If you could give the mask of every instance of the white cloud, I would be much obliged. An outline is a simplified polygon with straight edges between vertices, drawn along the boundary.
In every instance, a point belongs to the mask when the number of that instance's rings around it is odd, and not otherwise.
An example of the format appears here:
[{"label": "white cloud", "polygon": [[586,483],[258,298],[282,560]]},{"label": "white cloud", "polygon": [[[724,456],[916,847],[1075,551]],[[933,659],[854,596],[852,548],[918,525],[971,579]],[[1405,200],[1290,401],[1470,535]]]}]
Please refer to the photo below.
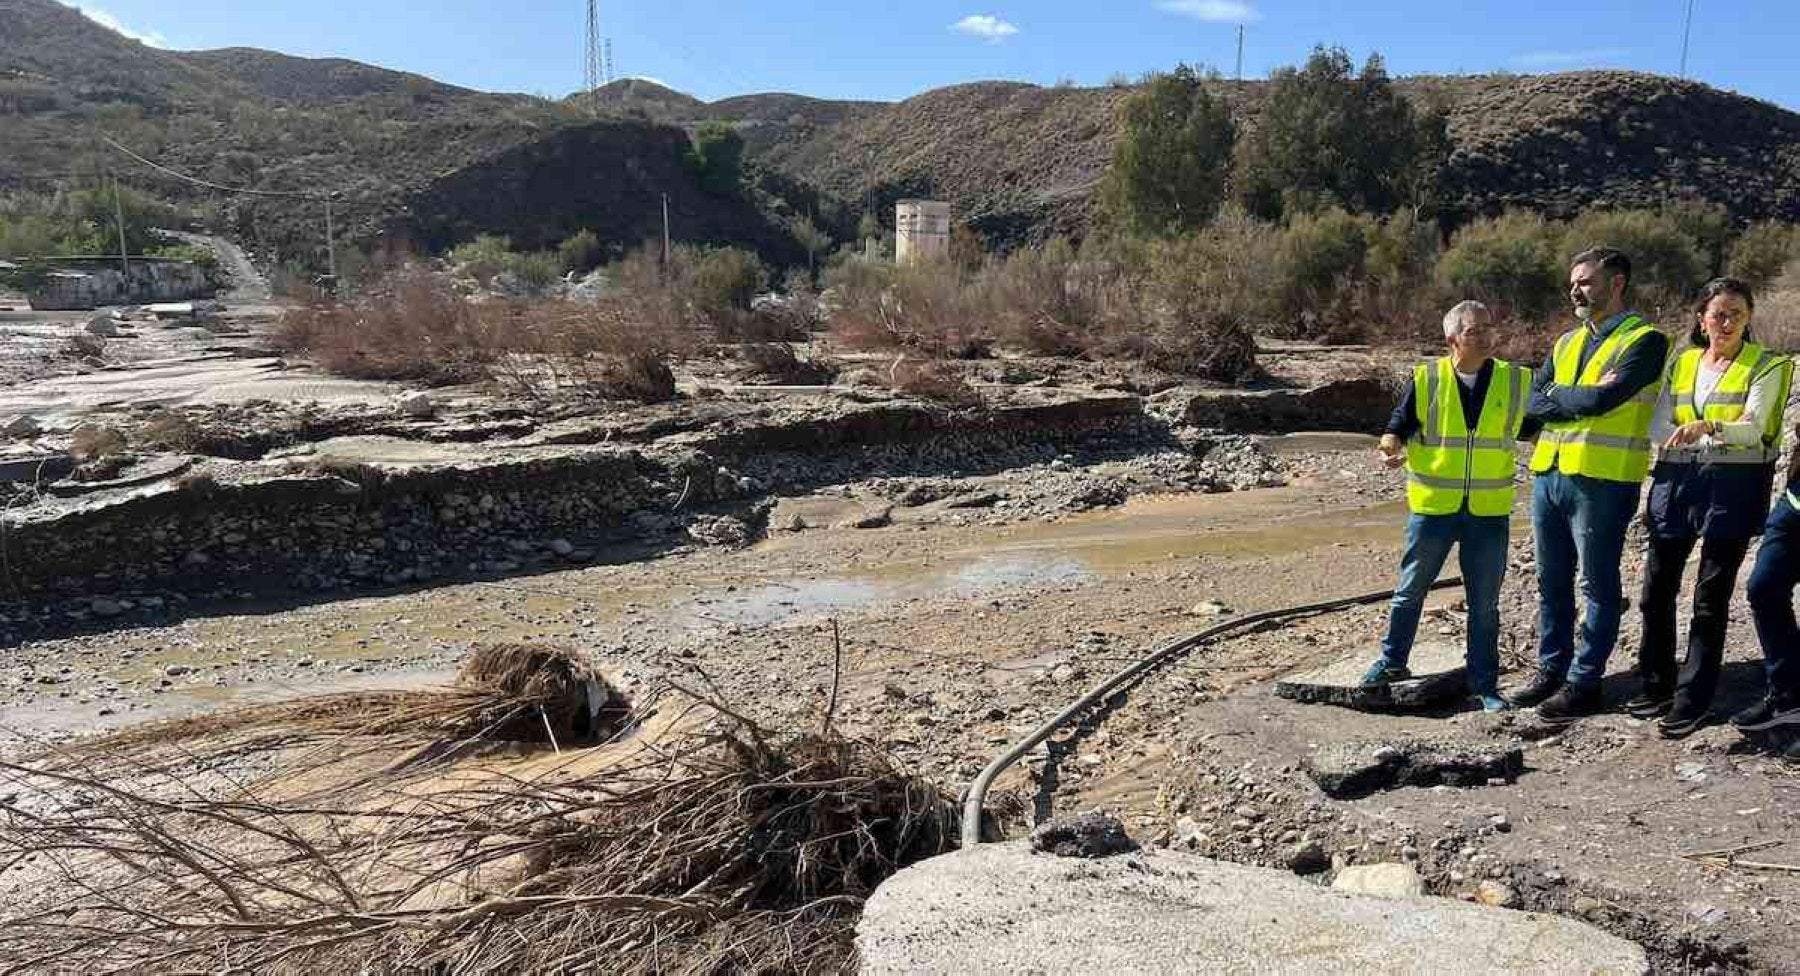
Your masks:
[{"label": "white cloud", "polygon": [[1261,15],[1251,4],[1240,0],[1159,0],[1156,7],[1165,12],[1205,22],[1230,23],[1245,23],[1260,20]]},{"label": "white cloud", "polygon": [[1626,49],[1607,48],[1603,49],[1531,52],[1513,57],[1513,62],[1528,68],[1550,69],[1583,67],[1616,62],[1630,54]]},{"label": "white cloud", "polygon": [[76,9],[93,22],[107,29],[151,47],[164,48],[168,46],[167,39],[157,31],[140,31],[130,28],[109,12],[95,7],[84,7],[78,4],[61,0],[65,5]]},{"label": "white cloud", "polygon": [[991,43],[999,43],[1021,32],[1016,25],[991,15],[970,15],[952,25],[950,29],[969,36],[981,38]]}]

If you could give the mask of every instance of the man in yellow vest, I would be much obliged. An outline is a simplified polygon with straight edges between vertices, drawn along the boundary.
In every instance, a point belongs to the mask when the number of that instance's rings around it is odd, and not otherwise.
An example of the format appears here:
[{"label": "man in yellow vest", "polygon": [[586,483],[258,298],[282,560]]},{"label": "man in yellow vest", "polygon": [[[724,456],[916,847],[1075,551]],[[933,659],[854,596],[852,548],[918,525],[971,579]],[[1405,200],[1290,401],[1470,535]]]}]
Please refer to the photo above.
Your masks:
[{"label": "man in yellow vest", "polygon": [[1516,469],[1515,442],[1524,426],[1531,370],[1491,358],[1492,316],[1482,303],[1466,300],[1450,310],[1442,322],[1450,355],[1419,366],[1379,445],[1387,467],[1406,467],[1409,516],[1399,584],[1392,599],[1381,655],[1364,676],[1364,686],[1379,686],[1410,677],[1407,666],[1427,590],[1436,579],[1453,545],[1458,548],[1468,610],[1466,657],[1469,688],[1485,711],[1501,711],[1508,705],[1498,694],[1498,600],[1505,569]]},{"label": "man in yellow vest", "polygon": [[[1649,468],[1651,449],[1648,435],[1668,348],[1667,338],[1625,304],[1632,265],[1624,254],[1612,248],[1595,248],[1577,255],[1570,264],[1570,297],[1580,325],[1559,338],[1537,375],[1528,415],[1544,423],[1529,465],[1534,473],[1532,510],[1539,590],[1539,671],[1533,680],[1510,695],[1513,705],[1537,708],[1541,718],[1565,722],[1601,710],[1600,684],[1617,637],[1622,607],[1620,566],[1626,529],[1637,510],[1641,484]],[[1586,608],[1577,634],[1574,593],[1578,573]]]}]

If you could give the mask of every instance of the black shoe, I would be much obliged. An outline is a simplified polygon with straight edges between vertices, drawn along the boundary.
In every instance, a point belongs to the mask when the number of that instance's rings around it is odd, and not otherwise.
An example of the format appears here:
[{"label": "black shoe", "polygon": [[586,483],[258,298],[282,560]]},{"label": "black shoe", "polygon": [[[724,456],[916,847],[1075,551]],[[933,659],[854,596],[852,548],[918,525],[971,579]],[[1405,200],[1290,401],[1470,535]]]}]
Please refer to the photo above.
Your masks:
[{"label": "black shoe", "polygon": [[1522,688],[1515,690],[1508,696],[1511,703],[1517,708],[1528,708],[1538,705],[1548,699],[1564,686],[1564,678],[1540,670],[1531,682]]},{"label": "black shoe", "polygon": [[1668,714],[1657,723],[1658,732],[1663,737],[1669,739],[1678,739],[1683,738],[1709,723],[1712,717],[1709,708],[1698,706],[1684,700],[1673,704]]},{"label": "black shoe", "polygon": [[1539,718],[1552,722],[1566,722],[1599,712],[1603,705],[1603,698],[1598,688],[1580,689],[1566,683],[1536,707]]},{"label": "black shoe", "polygon": [[1786,725],[1800,725],[1800,703],[1790,700],[1779,699],[1772,695],[1766,697],[1759,703],[1734,715],[1730,723],[1739,730],[1746,732],[1758,732]]},{"label": "black shoe", "polygon": [[1670,710],[1673,700],[1673,693],[1651,689],[1645,689],[1623,704],[1624,709],[1627,714],[1640,719],[1651,719],[1662,715]]}]

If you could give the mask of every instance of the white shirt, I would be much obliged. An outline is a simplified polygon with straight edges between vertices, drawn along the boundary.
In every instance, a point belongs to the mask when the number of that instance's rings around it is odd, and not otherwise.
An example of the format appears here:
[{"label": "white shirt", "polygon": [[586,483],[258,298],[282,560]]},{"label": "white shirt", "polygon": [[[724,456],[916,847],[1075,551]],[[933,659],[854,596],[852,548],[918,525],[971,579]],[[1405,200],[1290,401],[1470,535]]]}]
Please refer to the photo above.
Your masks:
[{"label": "white shirt", "polygon": [[[1761,444],[1764,428],[1764,420],[1771,411],[1780,411],[1785,406],[1778,402],[1781,370],[1767,370],[1751,384],[1743,414],[1736,420],[1721,424],[1718,433],[1705,435],[1695,446],[1703,450],[1725,445],[1747,447]],[[1652,420],[1650,436],[1653,447],[1660,449],[1675,429],[1673,418],[1674,394],[1666,381],[1661,387]],[[1703,355],[1696,374],[1695,403],[1697,410],[1703,412],[1707,399],[1715,392],[1722,377],[1731,364],[1712,366]]]}]

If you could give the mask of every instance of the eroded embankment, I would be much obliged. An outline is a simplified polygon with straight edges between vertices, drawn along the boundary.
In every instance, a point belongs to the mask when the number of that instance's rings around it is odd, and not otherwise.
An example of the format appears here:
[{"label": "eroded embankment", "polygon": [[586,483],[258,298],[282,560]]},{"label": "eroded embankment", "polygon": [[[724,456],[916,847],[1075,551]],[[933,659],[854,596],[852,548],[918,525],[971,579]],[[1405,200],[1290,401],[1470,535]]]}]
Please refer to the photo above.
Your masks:
[{"label": "eroded embankment", "polygon": [[[761,534],[771,498],[868,477],[971,477],[1014,469],[1064,456],[1205,455],[1220,443],[1196,433],[1203,427],[1353,429],[1366,423],[1367,396],[1190,393],[1183,398],[1061,394],[1037,402],[970,411],[906,401],[836,403],[808,410],[697,410],[705,419],[664,418],[647,426],[605,417],[530,428],[500,427],[482,443],[458,443],[467,424],[437,424],[398,439],[392,423],[378,436],[341,436],[271,451],[244,462],[215,457],[165,466],[165,477],[58,486],[14,498],[0,543],[7,593],[16,605],[71,603],[63,612],[107,617],[162,603],[158,593],[241,598],[510,574],[592,559],[598,547],[636,546],[646,553],[695,542],[739,544]],[[1097,492],[1096,504],[1123,501],[1123,491]]]}]

